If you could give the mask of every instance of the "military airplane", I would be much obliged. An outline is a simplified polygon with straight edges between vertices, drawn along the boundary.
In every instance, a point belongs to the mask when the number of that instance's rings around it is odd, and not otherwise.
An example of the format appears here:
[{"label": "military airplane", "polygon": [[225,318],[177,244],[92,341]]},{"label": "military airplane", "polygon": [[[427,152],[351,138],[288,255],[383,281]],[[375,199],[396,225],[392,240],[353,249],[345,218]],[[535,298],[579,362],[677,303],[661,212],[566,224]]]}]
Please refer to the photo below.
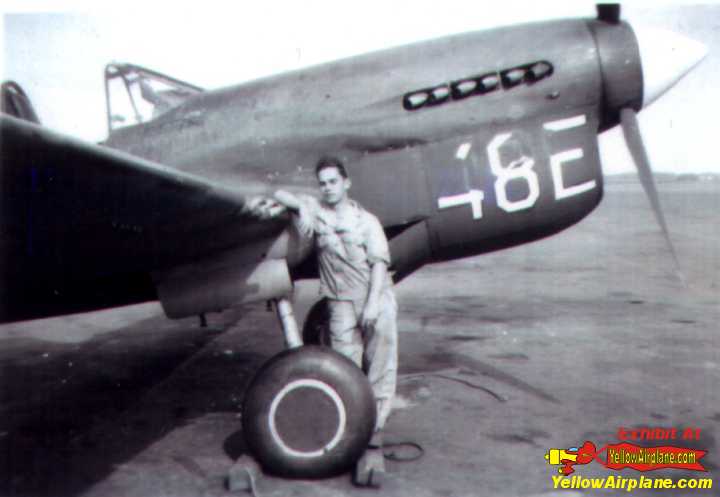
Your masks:
[{"label": "military airplane", "polygon": [[299,238],[286,215],[262,220],[248,206],[280,189],[306,193],[315,192],[314,163],[327,154],[344,160],[353,179],[352,196],[380,218],[390,241],[396,282],[426,264],[490,252],[548,237],[578,222],[596,207],[604,194],[597,134],[620,124],[653,209],[669,243],[669,239],[635,114],[659,97],[706,55],[703,45],[675,34],[637,27],[621,20],[618,5],[603,5],[596,18],[556,20],[462,34],[376,52],[211,91],[135,65],[115,63],[105,68],[108,138],[97,146],[42,127],[23,88],[11,81],[3,86],[0,142],[2,157],[0,212],[0,322],[31,319],[159,300],[168,318],[181,318],[263,301],[275,301],[288,348],[264,367],[249,390],[242,423],[254,452],[267,467],[286,474],[317,476],[341,470],[357,458],[369,439],[375,405],[364,378],[329,351],[303,345],[290,302],[294,279],[316,277],[311,245]]}]

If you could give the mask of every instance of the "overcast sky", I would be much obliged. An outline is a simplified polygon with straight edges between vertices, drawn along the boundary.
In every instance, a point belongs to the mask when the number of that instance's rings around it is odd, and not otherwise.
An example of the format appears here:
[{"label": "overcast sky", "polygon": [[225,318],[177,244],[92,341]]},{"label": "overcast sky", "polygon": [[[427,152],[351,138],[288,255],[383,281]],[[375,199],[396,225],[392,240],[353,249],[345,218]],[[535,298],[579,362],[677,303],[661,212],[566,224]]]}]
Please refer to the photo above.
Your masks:
[{"label": "overcast sky", "polygon": [[[481,2],[364,0],[351,2],[331,1],[289,1],[239,2],[231,9],[221,3],[202,2],[203,7],[182,7],[178,2],[149,6],[150,2],[113,2],[106,8],[75,2],[36,2],[26,1],[4,3],[0,74],[21,84],[30,96],[44,125],[95,142],[105,137],[106,127],[103,79],[104,65],[111,61],[132,62],[211,89],[343,57],[438,36],[524,22],[572,16],[595,17],[593,1],[523,1]],[[718,136],[715,114],[720,107],[720,3],[636,2],[623,2],[623,18],[629,21],[672,30],[705,43],[711,52],[702,64],[660,100],[641,113],[641,127],[656,171],[696,172],[711,171],[720,173],[720,164],[712,147]],[[621,133],[614,129],[600,138],[605,173],[631,170]]]}]

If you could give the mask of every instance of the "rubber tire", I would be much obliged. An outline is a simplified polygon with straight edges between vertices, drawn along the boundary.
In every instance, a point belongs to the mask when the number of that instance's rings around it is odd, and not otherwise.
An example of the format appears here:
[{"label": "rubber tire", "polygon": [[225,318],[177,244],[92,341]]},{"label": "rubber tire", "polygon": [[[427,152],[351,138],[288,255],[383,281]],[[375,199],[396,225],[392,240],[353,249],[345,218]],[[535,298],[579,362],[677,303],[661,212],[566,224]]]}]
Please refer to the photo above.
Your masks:
[{"label": "rubber tire", "polygon": [[[261,367],[246,392],[242,414],[242,426],[245,439],[249,450],[266,472],[281,476],[299,478],[322,478],[336,475],[349,469],[363,454],[373,433],[376,417],[376,408],[373,393],[365,375],[353,362],[330,348],[316,346],[306,346],[287,350],[273,357]],[[346,418],[345,429],[335,445],[327,450],[316,450],[320,454],[310,457],[300,457],[288,452],[273,435],[269,417],[274,398],[290,383],[301,379],[316,380],[325,384],[334,390],[344,407]],[[296,421],[304,426],[318,420],[307,416]],[[280,415],[287,414],[287,408]],[[301,411],[292,411],[292,415]],[[340,433],[339,429],[333,433]]]},{"label": "rubber tire", "polygon": [[329,325],[329,315],[327,299],[323,298],[314,304],[311,308],[306,318],[303,328],[303,342],[307,345],[320,345],[330,347],[331,343]]}]

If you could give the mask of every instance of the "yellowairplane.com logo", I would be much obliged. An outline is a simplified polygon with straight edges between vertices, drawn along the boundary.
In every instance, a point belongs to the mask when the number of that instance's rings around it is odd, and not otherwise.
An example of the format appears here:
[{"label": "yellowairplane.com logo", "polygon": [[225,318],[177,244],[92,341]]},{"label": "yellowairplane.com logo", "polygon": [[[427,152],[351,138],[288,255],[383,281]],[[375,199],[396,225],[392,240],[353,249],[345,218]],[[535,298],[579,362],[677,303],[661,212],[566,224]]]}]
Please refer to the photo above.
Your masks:
[{"label": "yellowairplane.com logo", "polygon": [[648,428],[628,429],[620,427],[617,434],[620,443],[606,445],[599,448],[591,441],[585,441],[581,446],[564,449],[550,448],[544,456],[549,465],[558,466],[558,473],[566,476],[574,473],[574,466],[589,464],[594,461],[611,470],[620,470],[628,468],[642,472],[669,468],[696,471],[707,471],[700,462],[701,458],[706,455],[706,451],[673,445],[643,446],[628,442],[627,440],[652,441],[665,441],[678,439],[699,441],[701,429],[687,428],[679,430],[675,428]]}]

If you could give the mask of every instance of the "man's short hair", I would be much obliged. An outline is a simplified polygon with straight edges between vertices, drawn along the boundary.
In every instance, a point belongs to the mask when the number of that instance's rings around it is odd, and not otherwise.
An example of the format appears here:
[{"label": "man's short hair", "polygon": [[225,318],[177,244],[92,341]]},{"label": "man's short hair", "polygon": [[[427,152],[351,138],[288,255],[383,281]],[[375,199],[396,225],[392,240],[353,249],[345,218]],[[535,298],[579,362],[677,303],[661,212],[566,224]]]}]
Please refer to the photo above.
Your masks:
[{"label": "man's short hair", "polygon": [[344,178],[348,179],[348,174],[343,163],[337,158],[333,157],[323,157],[317,164],[315,169],[316,177],[323,169],[333,168],[337,169],[340,175]]}]

